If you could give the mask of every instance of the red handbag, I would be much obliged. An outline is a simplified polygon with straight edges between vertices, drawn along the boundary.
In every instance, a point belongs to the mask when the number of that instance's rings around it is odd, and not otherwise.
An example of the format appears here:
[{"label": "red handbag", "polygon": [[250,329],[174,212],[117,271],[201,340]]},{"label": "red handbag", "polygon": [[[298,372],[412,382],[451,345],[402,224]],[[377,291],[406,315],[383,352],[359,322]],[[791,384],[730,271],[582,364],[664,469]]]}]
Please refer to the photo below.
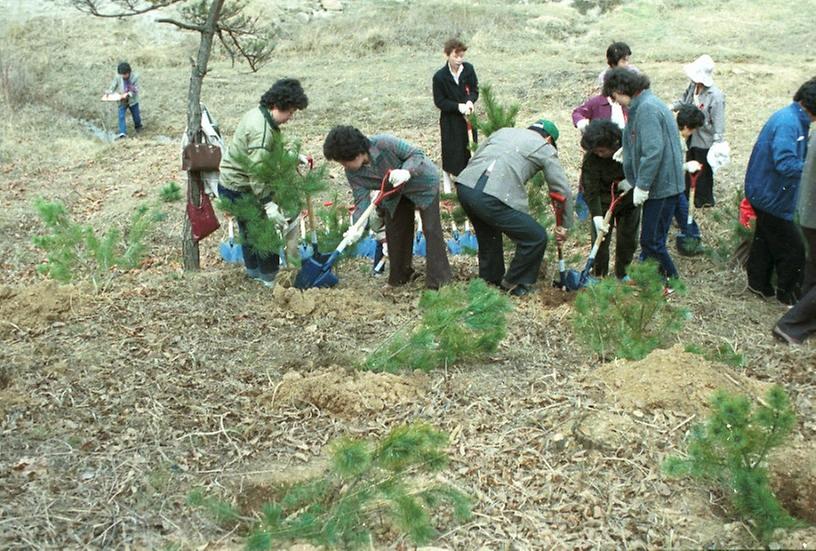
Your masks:
[{"label": "red handbag", "polygon": [[191,224],[193,240],[197,242],[203,239],[217,230],[220,226],[209,197],[202,189],[200,196],[200,202],[199,206],[195,206],[192,202],[188,200],[187,207],[187,214]]}]

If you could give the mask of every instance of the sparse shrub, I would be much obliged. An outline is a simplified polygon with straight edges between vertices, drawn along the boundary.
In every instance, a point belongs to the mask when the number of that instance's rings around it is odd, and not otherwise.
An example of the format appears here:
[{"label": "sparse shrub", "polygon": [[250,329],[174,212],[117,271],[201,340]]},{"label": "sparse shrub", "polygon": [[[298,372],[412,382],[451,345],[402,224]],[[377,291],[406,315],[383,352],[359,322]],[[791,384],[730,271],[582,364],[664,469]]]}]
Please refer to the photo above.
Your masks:
[{"label": "sparse shrub", "polygon": [[718,391],[711,400],[712,412],[705,425],[696,425],[690,433],[687,458],[671,456],[663,464],[663,469],[670,476],[688,476],[699,481],[715,485],[728,497],[735,512],[746,520],[757,537],[766,543],[777,528],[796,527],[800,523],[785,511],[772,491],[769,481],[767,458],[771,449],[782,444],[795,424],[795,418],[787,395],[781,387],[773,386],[768,391],[764,401],[754,409],[747,397]]},{"label": "sparse shrub", "polygon": [[572,6],[579,11],[582,15],[586,15],[590,10],[597,10],[599,14],[604,14],[623,4],[623,0],[573,0]]},{"label": "sparse shrub", "polygon": [[[573,321],[577,336],[604,359],[615,357],[638,360],[643,358],[656,348],[668,343],[682,327],[686,312],[668,303],[664,295],[664,282],[653,260],[632,264],[629,268],[630,283],[623,283],[611,276],[580,291],[575,302],[576,313]],[[683,292],[683,286],[678,280],[671,284],[677,292]]]},{"label": "sparse shrub", "polygon": [[194,489],[188,494],[187,503],[192,507],[201,509],[217,524],[222,526],[235,524],[241,520],[240,514],[232,505],[225,501],[209,496],[205,496],[202,490],[198,489]]},{"label": "sparse shrub", "polygon": [[0,50],[0,92],[5,103],[11,107],[18,107],[32,102],[37,91],[37,87],[35,83],[35,78],[26,65],[22,63],[19,56],[15,58],[10,53],[11,50],[5,49],[5,51]]},{"label": "sparse shrub", "polygon": [[716,349],[706,348],[698,345],[690,344],[685,347],[686,352],[697,354],[702,356],[710,361],[722,363],[737,368],[745,367],[745,359],[743,355],[735,350],[731,345],[724,343],[717,346]]},{"label": "sparse shrub", "polygon": [[118,228],[110,228],[100,237],[91,226],[78,224],[71,219],[64,205],[59,201],[51,202],[38,198],[35,202],[35,208],[50,234],[33,237],[33,243],[47,253],[47,262],[37,266],[37,271],[63,283],[71,281],[79,272],[89,274],[94,284],[98,284],[101,278],[110,276],[110,271],[115,267],[126,269],[132,269],[138,266],[146,252],[145,237],[157,219],[157,214],[145,205],[138,207],[132,217],[129,228],[124,235]]},{"label": "sparse shrub", "polygon": [[180,186],[174,181],[170,181],[160,188],[160,197],[163,202],[176,202],[182,199]]},{"label": "sparse shrub", "polygon": [[447,435],[423,424],[412,424],[394,429],[377,444],[358,439],[344,438],[334,442],[331,448],[331,469],[324,477],[291,486],[280,499],[263,507],[261,520],[247,540],[246,548],[257,551],[278,548],[281,542],[304,540],[316,545],[345,549],[371,546],[375,540],[375,528],[385,522],[388,527],[404,534],[416,545],[425,544],[437,535],[430,514],[445,503],[452,505],[454,520],[463,521],[470,517],[470,499],[451,485],[432,482],[432,475],[447,467],[448,457],[444,449],[447,444]]},{"label": "sparse shrub", "polygon": [[465,359],[474,359],[494,351],[506,333],[506,314],[511,308],[509,299],[479,278],[466,285],[460,284],[447,285],[438,291],[424,291],[419,304],[422,315],[421,323],[410,325],[393,334],[368,356],[362,368],[370,370],[393,372],[402,369],[420,369],[426,371],[442,366],[450,365]]},{"label": "sparse shrub", "polygon": [[0,368],[0,390],[4,389],[10,386],[12,382],[12,376],[10,367],[6,365],[2,365]]}]

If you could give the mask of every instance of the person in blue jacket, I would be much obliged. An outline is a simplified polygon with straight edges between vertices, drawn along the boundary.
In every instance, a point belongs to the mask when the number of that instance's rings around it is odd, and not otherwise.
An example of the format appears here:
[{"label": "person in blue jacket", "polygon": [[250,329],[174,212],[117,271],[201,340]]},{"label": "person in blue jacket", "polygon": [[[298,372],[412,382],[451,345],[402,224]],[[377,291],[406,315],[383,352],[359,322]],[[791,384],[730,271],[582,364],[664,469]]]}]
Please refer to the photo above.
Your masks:
[{"label": "person in blue jacket", "polygon": [[[764,298],[776,297],[782,304],[793,305],[800,297],[805,254],[801,236],[793,221],[799,185],[806,155],[810,125],[816,118],[816,76],[802,84],[794,96],[792,103],[774,113],[761,130],[750,157],[745,176],[745,195],[757,215],[755,232],[747,262],[748,290]],[[776,271],[776,288],[772,283],[772,275]]]}]

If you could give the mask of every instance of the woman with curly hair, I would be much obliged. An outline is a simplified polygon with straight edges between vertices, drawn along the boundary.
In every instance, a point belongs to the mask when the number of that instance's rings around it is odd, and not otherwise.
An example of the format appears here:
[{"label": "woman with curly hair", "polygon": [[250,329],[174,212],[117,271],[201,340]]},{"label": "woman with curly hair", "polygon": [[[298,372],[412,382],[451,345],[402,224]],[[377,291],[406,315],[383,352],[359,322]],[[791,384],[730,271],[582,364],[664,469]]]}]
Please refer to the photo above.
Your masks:
[{"label": "woman with curly hair", "polygon": [[[268,193],[263,183],[253,179],[246,169],[245,161],[248,157],[254,164],[262,160],[264,152],[271,150],[274,135],[280,132],[280,126],[291,120],[296,112],[308,107],[308,99],[299,81],[295,79],[280,79],[262,95],[258,106],[248,111],[242,116],[234,135],[221,161],[220,168],[221,180],[219,186],[219,195],[231,201],[238,201],[243,195],[252,194],[263,204],[267,218],[284,218]],[[242,250],[247,275],[267,286],[273,286],[280,264],[280,258],[278,254],[261,255],[244,242]],[[236,219],[241,233],[246,236],[246,220]]]}]

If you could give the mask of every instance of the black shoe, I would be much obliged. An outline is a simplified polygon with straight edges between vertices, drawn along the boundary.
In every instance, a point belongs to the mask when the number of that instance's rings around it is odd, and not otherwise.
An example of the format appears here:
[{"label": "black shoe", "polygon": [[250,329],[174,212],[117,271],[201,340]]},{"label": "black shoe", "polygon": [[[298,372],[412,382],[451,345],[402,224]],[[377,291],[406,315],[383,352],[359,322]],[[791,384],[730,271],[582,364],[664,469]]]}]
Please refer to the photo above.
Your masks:
[{"label": "black shoe", "polygon": [[777,325],[772,329],[772,334],[774,338],[782,342],[784,342],[790,345],[802,345],[802,340],[796,338],[786,333]]},{"label": "black shoe", "polygon": [[777,289],[776,296],[777,300],[781,303],[786,306],[791,306],[795,305],[798,301],[800,297],[798,292],[793,291],[789,292],[783,292]]},{"label": "black shoe", "polygon": [[532,292],[531,288],[524,284],[517,284],[513,289],[509,291],[509,294],[513,296],[520,297],[526,296]]},{"label": "black shoe", "polygon": [[768,289],[762,290],[755,288],[748,284],[747,286],[747,290],[763,299],[773,298],[775,295],[775,291]]}]

